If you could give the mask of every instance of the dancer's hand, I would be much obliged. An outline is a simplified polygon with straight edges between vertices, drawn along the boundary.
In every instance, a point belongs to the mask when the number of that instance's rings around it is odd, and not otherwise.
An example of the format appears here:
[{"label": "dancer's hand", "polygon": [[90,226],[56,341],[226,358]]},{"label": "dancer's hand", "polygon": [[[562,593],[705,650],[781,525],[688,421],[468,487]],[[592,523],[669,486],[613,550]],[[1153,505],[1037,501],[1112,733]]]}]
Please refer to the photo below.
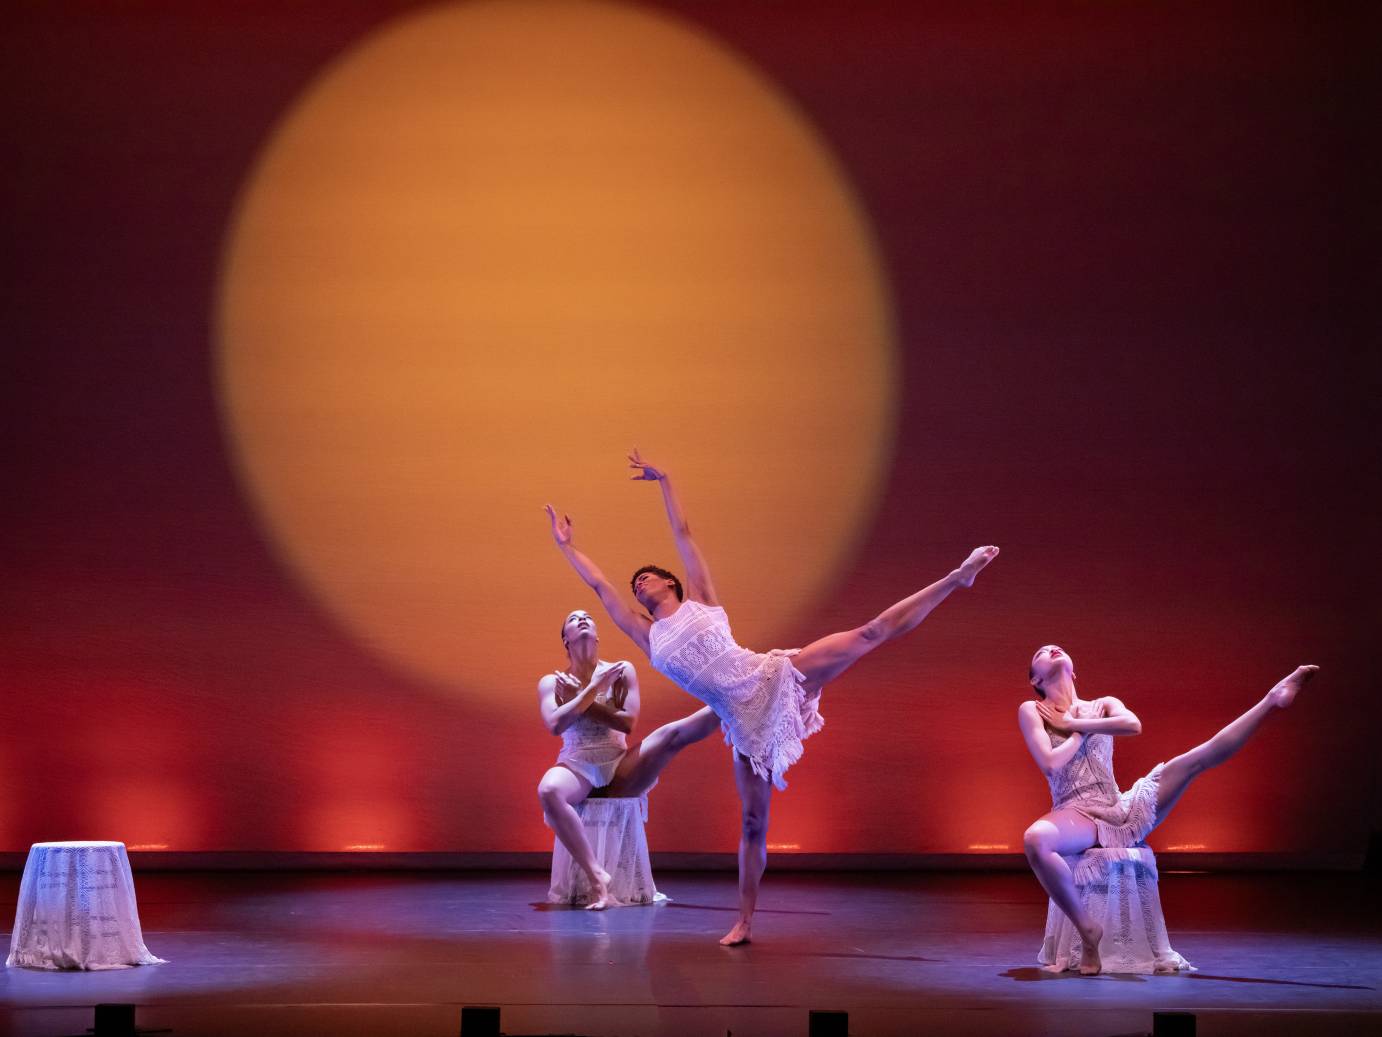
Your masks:
[{"label": "dancer's hand", "polygon": [[545,510],[551,522],[553,538],[558,546],[564,546],[570,544],[572,540],[573,524],[569,515],[559,516],[551,504],[546,504]]},{"label": "dancer's hand", "polygon": [[594,678],[591,684],[592,688],[604,689],[613,685],[615,681],[623,676],[627,665],[623,661],[611,665]]},{"label": "dancer's hand", "polygon": [[626,703],[628,692],[628,682],[622,676],[615,680],[607,700],[609,705],[616,710],[622,710]]},{"label": "dancer's hand", "polygon": [[556,683],[556,697],[559,705],[569,701],[575,694],[581,690],[581,683],[574,676],[557,670],[554,674]]},{"label": "dancer's hand", "polygon": [[1036,702],[1036,708],[1046,724],[1054,730],[1061,733],[1071,733],[1073,729],[1068,711],[1058,711],[1049,701],[1044,700]]},{"label": "dancer's hand", "polygon": [[628,456],[630,463],[629,467],[635,469],[635,474],[629,477],[634,480],[661,481],[666,475],[665,471],[642,459],[636,446]]}]

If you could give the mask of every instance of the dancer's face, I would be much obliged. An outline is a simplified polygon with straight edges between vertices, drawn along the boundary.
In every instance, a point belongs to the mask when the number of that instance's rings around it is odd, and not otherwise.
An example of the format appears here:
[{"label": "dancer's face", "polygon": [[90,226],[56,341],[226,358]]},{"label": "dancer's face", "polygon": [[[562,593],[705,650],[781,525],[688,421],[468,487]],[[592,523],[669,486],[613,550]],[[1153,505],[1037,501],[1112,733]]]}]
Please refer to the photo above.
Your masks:
[{"label": "dancer's face", "polygon": [[675,596],[675,586],[673,581],[651,572],[645,572],[640,574],[634,583],[633,590],[636,600],[646,609],[651,610],[656,604],[670,595]]},{"label": "dancer's face", "polygon": [[1072,657],[1057,645],[1044,645],[1033,656],[1030,668],[1033,686],[1043,685],[1054,677],[1063,674],[1068,674],[1073,677],[1074,665]]},{"label": "dancer's face", "polygon": [[567,617],[563,626],[563,640],[568,649],[572,648],[583,639],[599,640],[595,623],[591,615],[583,610],[574,610]]}]

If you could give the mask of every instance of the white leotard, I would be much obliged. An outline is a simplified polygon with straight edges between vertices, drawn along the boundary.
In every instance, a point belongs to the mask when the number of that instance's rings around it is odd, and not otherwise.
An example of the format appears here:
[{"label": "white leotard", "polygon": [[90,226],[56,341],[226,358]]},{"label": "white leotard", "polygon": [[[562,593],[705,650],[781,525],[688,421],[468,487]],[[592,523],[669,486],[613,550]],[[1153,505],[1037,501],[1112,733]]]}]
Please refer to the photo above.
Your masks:
[{"label": "white leotard", "polygon": [[[581,713],[561,734],[563,745],[556,762],[564,765],[590,782],[593,787],[598,788],[609,784],[627,750],[626,735]],[[592,674],[592,679],[613,664],[600,661]],[[610,688],[596,695],[595,702],[603,704],[608,701]]]}]

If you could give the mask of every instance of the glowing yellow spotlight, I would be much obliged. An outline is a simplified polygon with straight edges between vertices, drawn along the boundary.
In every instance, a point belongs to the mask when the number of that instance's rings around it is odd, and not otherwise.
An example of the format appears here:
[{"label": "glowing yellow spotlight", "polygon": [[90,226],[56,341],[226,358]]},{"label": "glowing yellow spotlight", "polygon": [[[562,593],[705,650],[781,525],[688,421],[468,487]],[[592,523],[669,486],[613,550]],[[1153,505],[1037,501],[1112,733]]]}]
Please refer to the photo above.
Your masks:
[{"label": "glowing yellow spotlight", "polygon": [[[675,564],[655,487],[627,482],[622,456],[633,443],[675,472],[742,641],[764,649],[831,584],[870,519],[888,460],[896,401],[890,302],[865,219],[829,151],[796,109],[749,65],[693,27],[654,12],[610,3],[513,0],[431,8],[385,25],[324,71],[282,119],[246,183],[227,242],[217,319],[222,409],[240,473],[283,559],[362,644],[435,685],[531,711],[531,683],[560,659],[560,617],[591,602],[551,545],[541,505],[550,499],[575,517],[577,541],[621,583],[639,563]],[[606,655],[631,651],[606,623]]]}]

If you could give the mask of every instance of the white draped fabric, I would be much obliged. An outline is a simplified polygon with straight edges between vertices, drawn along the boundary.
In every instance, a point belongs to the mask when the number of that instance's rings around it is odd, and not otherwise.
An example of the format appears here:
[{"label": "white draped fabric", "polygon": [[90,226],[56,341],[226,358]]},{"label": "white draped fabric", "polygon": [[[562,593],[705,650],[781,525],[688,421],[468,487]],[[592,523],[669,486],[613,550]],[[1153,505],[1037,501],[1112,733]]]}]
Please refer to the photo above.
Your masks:
[{"label": "white draped fabric", "polygon": [[32,845],[21,882],[11,946],[6,965],[51,969],[114,969],[166,963],[148,951],[143,940],[126,848],[121,842],[51,842]]},{"label": "white draped fabric", "polygon": [[[619,905],[644,904],[668,900],[666,896],[658,892],[653,879],[644,827],[648,814],[647,795],[634,798],[590,798],[574,807],[582,819],[585,832],[597,862],[611,876],[610,893]],[[554,844],[549,902],[584,906],[591,901],[591,889],[587,876],[558,839]]]},{"label": "white draped fabric", "polygon": [[[1063,858],[1071,868],[1080,899],[1093,919],[1104,927],[1099,949],[1103,972],[1112,973],[1150,974],[1156,972],[1194,971],[1194,967],[1171,947],[1159,899],[1158,875],[1154,853],[1146,845],[1126,848],[1095,847],[1081,854]],[[1077,970],[1082,952],[1079,932],[1054,902],[1049,902],[1045,936],[1037,961],[1052,971]]]}]

